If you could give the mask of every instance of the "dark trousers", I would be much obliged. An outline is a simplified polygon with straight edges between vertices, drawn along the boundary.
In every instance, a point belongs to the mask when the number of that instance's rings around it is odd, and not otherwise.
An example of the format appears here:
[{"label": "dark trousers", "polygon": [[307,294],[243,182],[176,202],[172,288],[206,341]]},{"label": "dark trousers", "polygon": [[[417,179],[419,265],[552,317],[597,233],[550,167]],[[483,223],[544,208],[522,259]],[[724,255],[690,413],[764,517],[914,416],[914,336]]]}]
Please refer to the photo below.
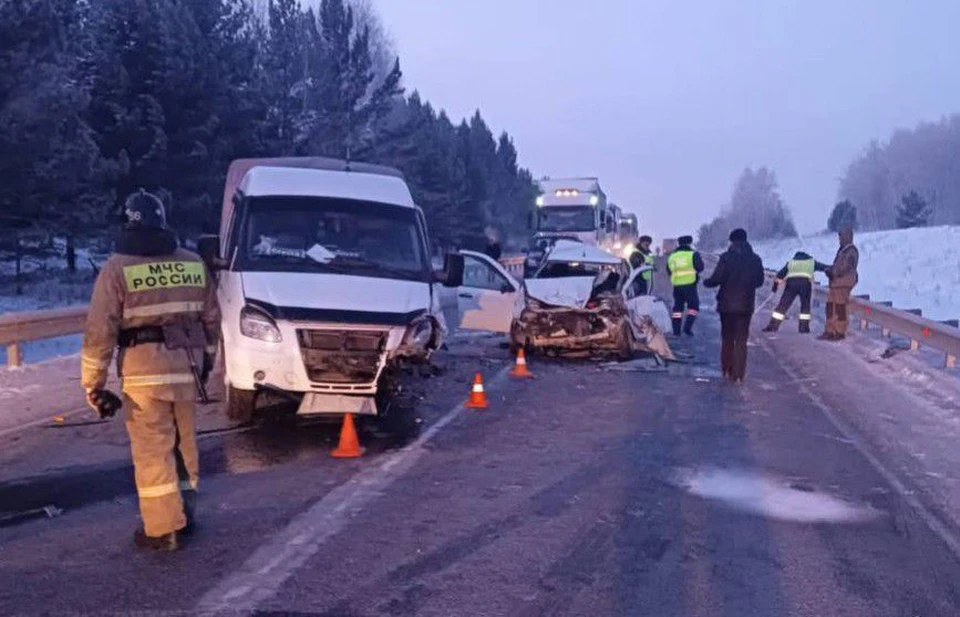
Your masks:
[{"label": "dark trousers", "polygon": [[747,358],[747,342],[749,335],[749,330],[752,314],[730,313],[720,313],[722,346],[721,351],[721,364],[723,373],[736,381],[745,377]]},{"label": "dark trousers", "polygon": [[801,305],[799,318],[801,329],[809,329],[809,323],[811,319],[811,308],[812,284],[809,280],[800,278],[793,278],[786,281],[783,293],[777,306],[773,313],[772,318],[778,322],[782,322],[794,301],[799,296]]},{"label": "dark trousers", "polygon": [[[676,286],[673,289],[673,295],[674,301],[672,315],[672,321],[674,334],[679,334],[681,329],[681,324],[689,334],[699,312],[700,304],[697,284],[690,285]],[[686,311],[686,322],[684,325],[684,317]]]}]

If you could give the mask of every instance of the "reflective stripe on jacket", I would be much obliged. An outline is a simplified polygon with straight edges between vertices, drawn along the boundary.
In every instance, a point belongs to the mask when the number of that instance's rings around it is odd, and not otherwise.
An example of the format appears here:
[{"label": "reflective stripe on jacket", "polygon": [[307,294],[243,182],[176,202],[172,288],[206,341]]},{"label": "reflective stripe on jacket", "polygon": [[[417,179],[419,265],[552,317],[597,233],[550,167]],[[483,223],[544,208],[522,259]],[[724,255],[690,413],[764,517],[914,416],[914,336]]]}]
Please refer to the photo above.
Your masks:
[{"label": "reflective stripe on jacket", "polygon": [[[108,260],[97,277],[90,303],[83,343],[81,364],[82,386],[87,389],[104,387],[120,331],[137,327],[174,325],[186,320],[199,322],[204,326],[207,346],[193,351],[195,361],[200,367],[204,353],[215,353],[220,317],[213,281],[197,254],[178,248],[174,253],[162,256],[143,256],[115,254]],[[196,396],[192,370],[185,349],[167,349],[163,343],[144,343],[120,350],[118,358],[118,368],[124,391],[134,388],[151,388],[151,395],[160,400],[186,400]]]}]

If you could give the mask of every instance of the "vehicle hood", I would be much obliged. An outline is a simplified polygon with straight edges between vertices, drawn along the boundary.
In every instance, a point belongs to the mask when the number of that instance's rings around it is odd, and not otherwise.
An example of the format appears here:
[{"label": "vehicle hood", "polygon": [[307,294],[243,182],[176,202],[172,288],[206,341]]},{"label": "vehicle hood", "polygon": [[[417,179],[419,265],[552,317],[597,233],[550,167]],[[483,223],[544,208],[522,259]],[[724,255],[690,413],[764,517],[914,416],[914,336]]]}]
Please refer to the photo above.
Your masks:
[{"label": "vehicle hood", "polygon": [[551,305],[575,308],[584,308],[591,295],[596,277],[590,276],[588,277],[572,277],[537,279],[527,279],[525,283],[528,296]]},{"label": "vehicle hood", "polygon": [[595,246],[578,242],[574,242],[567,240],[558,240],[553,246],[547,257],[547,261],[554,262],[567,262],[572,263],[577,262],[597,264],[618,265],[623,261],[620,257],[611,254]]},{"label": "vehicle hood", "polygon": [[322,273],[245,272],[242,276],[244,293],[247,300],[266,306],[276,319],[402,325],[431,308],[430,285],[424,282]]}]

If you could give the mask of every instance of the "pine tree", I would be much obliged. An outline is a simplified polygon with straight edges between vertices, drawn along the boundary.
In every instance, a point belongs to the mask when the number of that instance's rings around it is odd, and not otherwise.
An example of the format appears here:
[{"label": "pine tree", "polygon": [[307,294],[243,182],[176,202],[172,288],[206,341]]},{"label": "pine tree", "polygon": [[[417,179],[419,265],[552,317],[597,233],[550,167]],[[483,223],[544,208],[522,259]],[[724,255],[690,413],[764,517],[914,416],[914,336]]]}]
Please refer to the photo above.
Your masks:
[{"label": "pine tree", "polygon": [[76,237],[86,235],[103,220],[99,215],[106,193],[105,183],[107,171],[83,115],[88,103],[86,85],[81,72],[84,36],[79,2],[74,0],[41,1],[37,0],[18,0],[0,6],[0,175],[4,180],[0,185],[0,241],[18,262],[25,257],[46,255],[52,246],[51,236],[56,235],[67,239],[67,264],[70,271],[76,268],[74,245]]},{"label": "pine tree", "polygon": [[898,210],[897,221],[897,227],[901,229],[928,226],[931,211],[926,201],[914,190],[901,198],[901,204]]},{"label": "pine tree", "polygon": [[855,206],[847,199],[836,204],[828,220],[828,229],[836,233],[845,228],[857,229],[857,211]]},{"label": "pine tree", "polygon": [[[402,170],[435,238],[465,246],[481,246],[484,227],[493,223],[506,237],[526,235],[526,216],[534,200],[532,176],[519,166],[516,147],[506,132],[495,139],[479,111],[467,121],[458,124],[415,94],[404,100],[399,59],[393,54],[370,1],[323,0],[306,11],[297,0],[264,0],[256,6],[245,0],[0,0],[0,178],[0,250],[20,260],[53,247],[52,236],[67,238],[69,267],[75,267],[75,243],[100,237],[105,213],[119,205],[130,191],[143,187],[158,192],[168,204],[171,224],[186,236],[217,226],[223,178],[230,160],[246,156],[327,155],[392,165]],[[255,15],[255,6],[265,7],[264,20]]]}]

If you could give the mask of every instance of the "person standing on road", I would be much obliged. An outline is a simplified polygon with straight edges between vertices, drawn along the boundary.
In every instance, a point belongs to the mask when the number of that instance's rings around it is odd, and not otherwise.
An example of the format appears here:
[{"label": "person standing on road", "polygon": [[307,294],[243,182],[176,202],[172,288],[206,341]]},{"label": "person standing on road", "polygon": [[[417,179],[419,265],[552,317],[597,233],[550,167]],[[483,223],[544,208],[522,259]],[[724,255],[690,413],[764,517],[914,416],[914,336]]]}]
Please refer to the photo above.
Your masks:
[{"label": "person standing on road", "polygon": [[[646,266],[653,268],[655,264],[655,259],[651,250],[652,238],[647,235],[639,237],[638,246],[633,248],[629,256],[628,260],[632,270],[636,270]],[[634,281],[634,286],[636,295],[644,295],[649,292],[652,279],[653,270],[649,270],[639,275]]]},{"label": "person standing on road", "polygon": [[82,348],[82,382],[89,404],[103,417],[110,417],[118,410],[120,399],[105,389],[114,349],[119,348],[117,371],[120,379],[143,527],[136,530],[134,541],[138,547],[159,550],[177,550],[183,536],[193,531],[194,509],[199,472],[194,413],[198,390],[197,380],[205,381],[211,371],[218,338],[220,317],[213,282],[200,257],[179,247],[176,235],[167,228],[163,203],[155,196],[142,190],[130,196],[125,203],[125,226],[118,236],[115,251],[97,277],[89,307]]},{"label": "person standing on road", "polygon": [[820,271],[826,271],[826,266],[818,262],[806,252],[798,251],[777,274],[772,290],[775,295],[781,285],[784,285],[784,291],[768,325],[764,328],[764,332],[777,332],[783,321],[795,298],[799,295],[801,304],[799,318],[799,332],[805,334],[810,333],[812,288],[815,272]]},{"label": "person standing on road", "polygon": [[840,246],[832,265],[826,268],[826,273],[829,280],[829,290],[826,308],[826,330],[818,339],[829,341],[839,341],[845,339],[849,324],[847,306],[853,289],[858,282],[858,273],[859,253],[857,247],[853,244],[854,234],[852,227],[847,227],[839,231],[839,240]]},{"label": "person standing on road", "polygon": [[[698,289],[699,275],[704,271],[704,264],[699,253],[692,248],[693,238],[689,236],[678,237],[678,247],[668,255],[667,266],[673,288],[674,302],[672,316],[673,334],[678,337],[681,333],[681,328],[689,336],[693,335],[692,328],[698,315],[700,306],[699,302]],[[684,311],[686,311],[686,318],[684,322]]]},{"label": "person standing on road", "polygon": [[756,290],[763,285],[765,277],[761,259],[754,252],[747,240],[747,231],[737,228],[729,235],[730,245],[727,251],[722,254],[712,275],[703,282],[706,288],[719,288],[717,295],[717,309],[720,315],[722,344],[721,353],[721,365],[724,378],[741,385],[745,377],[747,358],[747,345],[750,324],[755,307]]}]

